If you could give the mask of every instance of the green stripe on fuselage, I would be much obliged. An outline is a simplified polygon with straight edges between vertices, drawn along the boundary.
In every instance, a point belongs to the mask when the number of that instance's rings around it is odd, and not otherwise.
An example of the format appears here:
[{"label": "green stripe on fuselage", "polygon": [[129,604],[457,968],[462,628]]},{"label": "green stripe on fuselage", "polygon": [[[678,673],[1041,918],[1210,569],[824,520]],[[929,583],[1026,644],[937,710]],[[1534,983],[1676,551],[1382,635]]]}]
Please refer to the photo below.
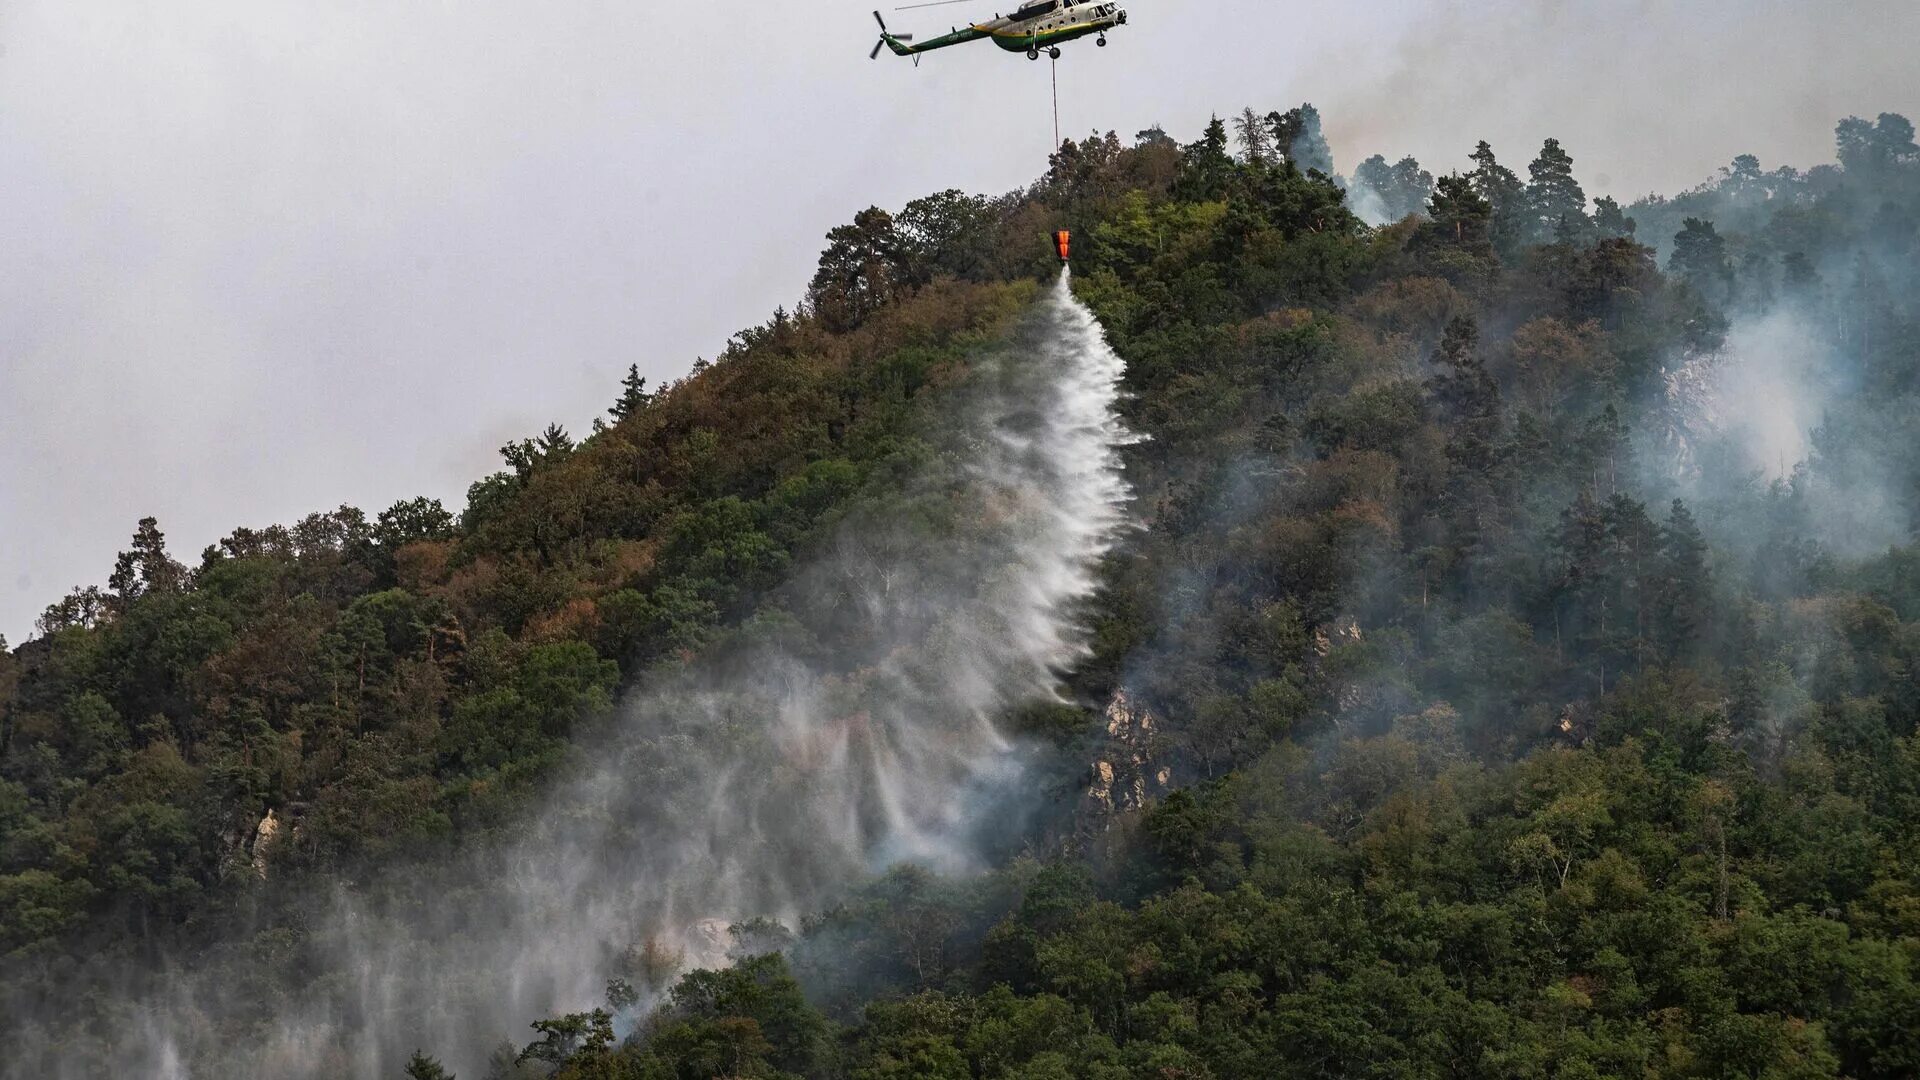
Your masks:
[{"label": "green stripe on fuselage", "polygon": [[1107,26],[1100,23],[1084,23],[1036,33],[1010,30],[994,31],[992,35],[996,44],[1007,51],[1024,52],[1037,48],[1041,49],[1103,31]]},{"label": "green stripe on fuselage", "polygon": [[990,32],[973,27],[969,27],[922,42],[910,44],[888,35],[886,40],[892,51],[897,55],[905,56],[932,51],[977,40],[984,37],[990,36]]}]

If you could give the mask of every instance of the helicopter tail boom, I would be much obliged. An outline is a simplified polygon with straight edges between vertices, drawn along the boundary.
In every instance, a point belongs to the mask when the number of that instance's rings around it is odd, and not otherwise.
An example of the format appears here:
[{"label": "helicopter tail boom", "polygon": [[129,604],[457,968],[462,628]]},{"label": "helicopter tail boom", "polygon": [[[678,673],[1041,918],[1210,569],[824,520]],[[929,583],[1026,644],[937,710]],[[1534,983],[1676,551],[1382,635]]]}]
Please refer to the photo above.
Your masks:
[{"label": "helicopter tail boom", "polygon": [[875,11],[874,16],[881,29],[880,39],[870,54],[870,59],[876,58],[882,48],[889,48],[895,55],[916,57],[920,54],[990,36],[989,32],[977,27],[971,26],[956,29],[952,32],[917,44],[908,44],[914,41],[913,34],[895,34],[890,32],[879,12]]}]

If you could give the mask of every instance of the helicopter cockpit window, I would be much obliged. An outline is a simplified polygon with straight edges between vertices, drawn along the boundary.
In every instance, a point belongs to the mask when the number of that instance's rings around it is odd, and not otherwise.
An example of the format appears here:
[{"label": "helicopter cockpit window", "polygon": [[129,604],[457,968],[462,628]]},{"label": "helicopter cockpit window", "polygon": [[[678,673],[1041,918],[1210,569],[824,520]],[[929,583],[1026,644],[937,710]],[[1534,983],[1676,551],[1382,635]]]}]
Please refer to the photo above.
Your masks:
[{"label": "helicopter cockpit window", "polygon": [[1036,18],[1052,12],[1059,7],[1059,0],[1043,0],[1043,2],[1031,4],[1021,7],[1012,17],[1016,20],[1026,20]]}]

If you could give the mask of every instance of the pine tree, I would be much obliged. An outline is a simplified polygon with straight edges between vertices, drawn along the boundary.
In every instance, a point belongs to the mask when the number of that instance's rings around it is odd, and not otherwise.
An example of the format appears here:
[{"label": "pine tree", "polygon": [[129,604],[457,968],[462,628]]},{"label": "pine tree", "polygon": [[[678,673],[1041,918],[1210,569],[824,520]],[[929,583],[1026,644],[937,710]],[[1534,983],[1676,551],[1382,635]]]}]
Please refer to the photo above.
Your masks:
[{"label": "pine tree", "polygon": [[1637,222],[1633,218],[1626,215],[1617,200],[1609,196],[1600,198],[1595,201],[1595,210],[1593,222],[1596,230],[1603,239],[1626,239],[1632,237],[1637,229]]},{"label": "pine tree", "polygon": [[1435,188],[1433,175],[1422,167],[1414,157],[1407,155],[1395,164],[1392,174],[1396,193],[1399,199],[1403,217],[1424,212]]},{"label": "pine tree", "polygon": [[409,1060],[404,1073],[409,1080],[456,1080],[453,1074],[449,1073],[439,1062],[420,1051],[415,1051]]},{"label": "pine tree", "polygon": [[1803,252],[1794,251],[1786,253],[1782,261],[1782,284],[1791,293],[1805,296],[1820,285],[1820,277],[1812,262]]},{"label": "pine tree", "polygon": [[571,438],[561,425],[553,423],[535,439],[525,439],[501,446],[500,453],[516,478],[524,484],[535,472],[549,465],[556,464],[569,456],[575,448]]},{"label": "pine tree", "polygon": [[1644,652],[1656,611],[1655,601],[1663,572],[1662,534],[1642,503],[1623,492],[1614,493],[1602,511],[1608,532],[1609,609],[1616,613],[1611,632],[1601,644],[1620,670]]},{"label": "pine tree", "polygon": [[1229,151],[1230,142],[1224,122],[1214,115],[1199,141],[1183,148],[1180,177],[1177,186],[1181,198],[1196,200],[1212,200],[1225,195],[1235,169],[1235,163]]},{"label": "pine tree", "polygon": [[1839,161],[1848,172],[1875,177],[1899,168],[1920,163],[1920,146],[1916,146],[1914,125],[1903,115],[1883,112],[1874,123],[1857,117],[1849,117],[1839,123],[1836,129],[1836,148]]},{"label": "pine tree", "polygon": [[129,551],[119,553],[115,567],[109,579],[109,586],[121,611],[141,596],[151,593],[173,591],[185,581],[185,567],[171,558],[165,550],[165,539],[152,516],[139,520]]},{"label": "pine tree", "polygon": [[1671,504],[1668,519],[1661,531],[1662,580],[1657,601],[1657,617],[1661,643],[1669,657],[1680,657],[1699,640],[1711,608],[1711,590],[1708,546],[1693,516],[1682,500],[1676,498]]},{"label": "pine tree", "polygon": [[1330,148],[1323,134],[1320,115],[1313,105],[1305,103],[1284,113],[1270,113],[1266,119],[1271,132],[1274,151],[1283,156],[1302,172],[1318,171],[1329,178],[1334,174],[1334,164]]},{"label": "pine tree", "polygon": [[1563,512],[1550,540],[1562,566],[1555,588],[1554,606],[1556,642],[1564,650],[1567,645],[1590,644],[1593,635],[1589,628],[1605,625],[1605,566],[1606,524],[1599,505],[1588,489],[1583,489]]},{"label": "pine tree", "polygon": [[1135,140],[1135,148],[1177,148],[1177,144],[1161,125],[1155,124],[1136,133]]},{"label": "pine tree", "polygon": [[573,440],[561,425],[553,422],[543,431],[536,444],[538,450],[543,460],[555,460],[571,453],[574,448]]},{"label": "pine tree", "polygon": [[1559,240],[1582,234],[1590,223],[1585,213],[1586,196],[1573,175],[1573,160],[1556,139],[1548,138],[1539,156],[1529,167],[1530,179],[1526,189],[1532,227],[1530,239],[1538,241]]},{"label": "pine tree", "polygon": [[1431,360],[1437,371],[1428,381],[1428,392],[1438,412],[1456,428],[1456,439],[1463,439],[1473,447],[1474,466],[1484,465],[1490,456],[1493,437],[1497,429],[1500,389],[1478,353],[1479,333],[1477,324],[1470,316],[1455,316],[1445,327],[1441,344]]},{"label": "pine tree", "polygon": [[1767,181],[1757,156],[1750,154],[1743,154],[1735,157],[1730,165],[1722,168],[1722,178],[1717,186],[1719,192],[1735,205],[1749,205],[1764,201],[1767,195]]},{"label": "pine tree", "polygon": [[1669,259],[1668,268],[1711,302],[1722,305],[1730,298],[1734,273],[1724,238],[1720,236],[1712,222],[1690,217],[1684,220],[1683,228],[1674,238],[1674,249]]},{"label": "pine tree", "polygon": [[1476,167],[1467,177],[1473,191],[1489,205],[1492,223],[1491,240],[1496,250],[1504,256],[1513,254],[1527,237],[1525,188],[1515,173],[1498,162],[1493,150],[1487,142],[1480,140],[1472,157]]},{"label": "pine tree", "polygon": [[1374,155],[1361,164],[1355,171],[1353,186],[1356,191],[1370,191],[1379,201],[1378,208],[1387,221],[1396,222],[1425,210],[1434,190],[1434,183],[1431,174],[1422,169],[1417,160],[1409,156],[1390,166],[1382,155]]},{"label": "pine tree", "polygon": [[1619,477],[1630,455],[1627,426],[1614,404],[1609,403],[1598,416],[1589,421],[1579,436],[1571,458],[1576,471],[1575,479],[1599,495],[1608,496],[1619,489]]},{"label": "pine tree", "polygon": [[647,390],[647,380],[638,373],[637,364],[632,364],[622,382],[622,391],[618,400],[610,407],[609,412],[616,422],[623,421],[642,410],[651,402],[651,396]]},{"label": "pine tree", "polygon": [[1425,248],[1441,248],[1457,250],[1479,259],[1491,259],[1494,253],[1492,242],[1493,221],[1491,205],[1473,189],[1470,179],[1456,174],[1439,178],[1426,210],[1430,221],[1416,237],[1416,245]]},{"label": "pine tree", "polygon": [[857,213],[852,224],[836,227],[827,234],[828,245],[819,258],[818,269],[809,286],[808,303],[829,329],[839,333],[860,326],[872,313],[896,297],[902,288],[906,242],[899,233],[891,215],[875,206]]},{"label": "pine tree", "polygon": [[1443,563],[1463,567],[1458,586],[1463,593],[1480,585],[1478,569],[1483,537],[1502,512],[1495,497],[1496,438],[1499,426],[1499,388],[1478,353],[1479,328],[1472,318],[1460,315],[1449,321],[1432,362],[1436,370],[1426,387],[1435,412],[1449,426],[1446,479],[1440,502],[1439,518],[1444,527]]}]

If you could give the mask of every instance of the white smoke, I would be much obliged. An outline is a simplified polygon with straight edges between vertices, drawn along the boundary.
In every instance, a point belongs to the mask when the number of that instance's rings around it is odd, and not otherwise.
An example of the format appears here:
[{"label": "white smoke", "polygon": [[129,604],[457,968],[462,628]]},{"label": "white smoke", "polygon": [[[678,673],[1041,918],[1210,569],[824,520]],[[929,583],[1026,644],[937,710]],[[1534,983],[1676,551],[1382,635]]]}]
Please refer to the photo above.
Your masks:
[{"label": "white smoke", "polygon": [[1725,349],[1730,362],[1723,367],[1715,389],[1716,409],[1726,428],[1744,450],[1752,467],[1772,478],[1785,477],[1811,454],[1813,433],[1822,422],[1835,388],[1830,384],[1837,364],[1830,348],[1796,315],[1782,308],[1761,317],[1737,321],[1729,333]]},{"label": "white smoke", "polygon": [[1770,480],[1788,477],[1811,455],[1813,434],[1820,425],[1836,388],[1832,384],[1837,363],[1829,346],[1793,311],[1780,309],[1735,320],[1720,351],[1691,353],[1665,374],[1670,436],[1681,468],[1690,472],[1704,443],[1717,441],[1737,452],[1739,465]]},{"label": "white smoke", "polygon": [[[1807,508],[1806,528],[1831,552],[1850,557],[1871,555],[1908,540],[1910,529],[1894,470],[1898,458],[1859,452],[1860,433],[1852,430],[1861,418],[1845,406],[1861,393],[1856,366],[1818,325],[1816,312],[1789,304],[1762,313],[1737,313],[1720,350],[1690,353],[1665,373],[1665,459],[1677,494],[1709,504],[1741,491],[1790,490]],[[1755,523],[1741,518],[1729,543],[1754,537]]]},{"label": "white smoke", "polygon": [[1380,227],[1394,223],[1397,219],[1393,217],[1382,195],[1372,187],[1363,183],[1350,181],[1346,190],[1349,209],[1365,224],[1372,227]]},{"label": "white smoke", "polygon": [[[982,359],[929,425],[930,454],[900,488],[870,497],[777,597],[782,615],[636,696],[517,840],[419,874],[396,902],[344,884],[313,915],[305,948],[285,962],[311,965],[311,987],[287,1000],[264,1001],[206,956],[142,983],[109,1023],[113,1033],[94,1054],[54,1047],[44,1027],[14,1037],[6,1076],[300,1077],[397,1075],[411,1049],[426,1046],[462,1076],[481,1075],[483,1054],[505,1040],[526,1041],[530,1020],[595,1007],[626,956],[679,954],[688,965],[725,962],[725,924],[766,915],[793,924],[866,876],[900,860],[961,872],[975,864],[974,810],[1012,795],[1023,757],[995,723],[1012,706],[1056,694],[1058,674],[1087,652],[1078,607],[1095,589],[1094,564],[1116,539],[1128,495],[1116,450],[1127,438],[1114,409],[1122,367],[1090,313],[1070,296],[1065,274],[1003,351]],[[254,944],[237,939],[228,950],[244,956]]]}]

